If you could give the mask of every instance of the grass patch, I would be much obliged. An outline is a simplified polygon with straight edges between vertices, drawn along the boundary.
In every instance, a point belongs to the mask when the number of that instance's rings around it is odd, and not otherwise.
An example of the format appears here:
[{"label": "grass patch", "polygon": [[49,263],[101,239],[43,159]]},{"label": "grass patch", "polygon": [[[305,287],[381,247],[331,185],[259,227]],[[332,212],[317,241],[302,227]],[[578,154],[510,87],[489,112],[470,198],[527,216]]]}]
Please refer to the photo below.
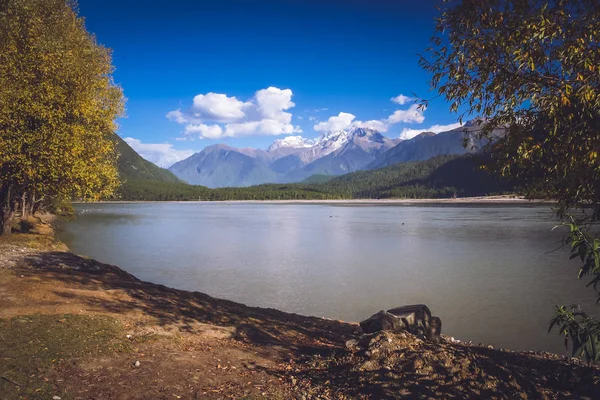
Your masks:
[{"label": "grass patch", "polygon": [[128,350],[121,343],[124,335],[122,325],[113,318],[104,316],[57,315],[42,315],[36,314],[8,319],[0,319],[0,377],[0,391],[3,400],[31,398],[50,399],[57,394],[64,399],[68,398],[68,394],[58,393],[51,379],[55,371],[71,359],[106,354],[112,354],[116,351]]},{"label": "grass patch", "polygon": [[7,236],[0,236],[0,246],[4,244],[7,245],[12,245],[25,247],[37,250],[48,251],[68,251],[68,248],[62,243],[56,240],[53,236],[48,235],[34,234],[14,233]]}]

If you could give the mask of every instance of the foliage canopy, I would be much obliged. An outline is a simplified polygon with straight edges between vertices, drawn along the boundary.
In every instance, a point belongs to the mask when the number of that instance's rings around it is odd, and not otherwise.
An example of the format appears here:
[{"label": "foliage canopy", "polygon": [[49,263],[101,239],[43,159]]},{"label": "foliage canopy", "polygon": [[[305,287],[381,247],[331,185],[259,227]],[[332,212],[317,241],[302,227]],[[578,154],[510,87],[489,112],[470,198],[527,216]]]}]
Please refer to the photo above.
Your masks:
[{"label": "foliage canopy", "polygon": [[[595,276],[590,285],[597,289],[600,278],[600,243],[592,228],[600,219],[600,61],[600,2],[593,0],[446,0],[441,2],[436,34],[420,63],[425,70],[431,73],[431,86],[450,103],[450,111],[460,112],[460,120],[466,115],[479,114],[485,123],[481,124],[480,137],[488,137],[493,129],[504,129],[504,136],[494,144],[492,154],[494,161],[491,166],[497,173],[524,183],[527,190],[558,200],[558,217],[571,219],[566,223],[571,229],[565,240],[571,247],[572,258],[580,257],[582,264],[578,277],[588,274]],[[573,354],[594,361],[600,360],[600,325],[583,312],[562,306],[557,308],[557,316],[552,322],[573,344]],[[582,205],[575,218],[568,214]]]},{"label": "foliage canopy", "polygon": [[121,89],[113,82],[110,50],[96,43],[95,38],[86,31],[83,20],[77,16],[75,2],[62,0],[0,0],[0,232],[10,233],[7,223],[13,215],[17,202],[23,206],[23,211],[34,208],[40,202],[59,197],[77,197],[94,199],[111,194],[119,183],[115,162],[117,154],[112,136],[115,129],[115,119],[123,112],[123,97]]},{"label": "foliage canopy", "polygon": [[431,75],[431,86],[450,102],[450,110],[461,113],[460,119],[469,114],[478,114],[486,120],[479,135],[486,136],[495,128],[504,128],[507,136],[495,147],[496,171],[506,176],[517,177],[538,189],[542,187],[547,196],[558,199],[562,212],[582,202],[592,204],[597,215],[600,210],[600,47],[600,3],[596,0],[563,0],[545,1],[517,0],[445,0],[441,6],[441,15],[437,20],[436,34],[420,63]]}]

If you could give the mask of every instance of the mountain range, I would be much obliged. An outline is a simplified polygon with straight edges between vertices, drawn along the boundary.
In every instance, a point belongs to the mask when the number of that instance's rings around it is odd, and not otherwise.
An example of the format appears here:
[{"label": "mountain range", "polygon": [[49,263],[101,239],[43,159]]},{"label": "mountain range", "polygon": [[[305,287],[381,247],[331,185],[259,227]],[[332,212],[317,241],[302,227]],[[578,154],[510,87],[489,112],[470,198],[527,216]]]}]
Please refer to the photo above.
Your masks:
[{"label": "mountain range", "polygon": [[212,145],[173,165],[168,169],[178,178],[191,184],[206,186],[210,188],[249,186],[266,183],[285,183],[302,181],[313,175],[341,175],[360,170],[369,170],[381,168],[401,162],[426,160],[439,155],[457,155],[476,152],[488,142],[476,138],[481,124],[477,121],[471,121],[458,128],[442,133],[423,132],[410,140],[390,139],[372,129],[356,127],[327,134],[313,140],[295,136],[275,140],[266,150],[245,148],[239,149],[222,144]]}]

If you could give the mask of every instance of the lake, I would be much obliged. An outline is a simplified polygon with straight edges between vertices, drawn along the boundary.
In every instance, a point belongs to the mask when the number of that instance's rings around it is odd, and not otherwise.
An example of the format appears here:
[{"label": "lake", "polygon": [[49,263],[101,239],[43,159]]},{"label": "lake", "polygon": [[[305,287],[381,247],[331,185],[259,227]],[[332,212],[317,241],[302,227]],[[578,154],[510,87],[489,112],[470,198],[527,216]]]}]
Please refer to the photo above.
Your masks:
[{"label": "lake", "polygon": [[271,307],[285,311],[349,321],[360,321],[380,310],[408,304],[425,303],[443,322],[442,332],[462,340],[521,350],[542,350],[565,353],[563,341],[556,332],[547,333],[548,321],[553,317],[553,305],[581,303],[584,308],[596,315],[594,291],[585,287],[586,281],[577,281],[578,261],[569,261],[567,248],[554,251],[560,244],[564,229],[551,231],[556,221],[548,205],[417,205],[220,203],[193,202],[189,203],[75,204],[78,215],[75,221],[63,224],[57,235],[74,252],[116,265],[141,279],[181,289],[203,292],[215,297],[233,300],[254,306]]}]

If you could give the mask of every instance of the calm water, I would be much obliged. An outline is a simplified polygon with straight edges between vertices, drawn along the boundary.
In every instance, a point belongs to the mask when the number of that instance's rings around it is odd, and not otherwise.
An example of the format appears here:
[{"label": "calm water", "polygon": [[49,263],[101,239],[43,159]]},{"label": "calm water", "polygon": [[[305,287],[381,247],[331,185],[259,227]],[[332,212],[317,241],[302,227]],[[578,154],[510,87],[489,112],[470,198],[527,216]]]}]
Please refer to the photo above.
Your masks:
[{"label": "calm water", "polygon": [[81,213],[75,221],[64,225],[58,237],[74,251],[120,267],[142,279],[177,288],[204,292],[216,297],[298,313],[358,322],[379,310],[407,304],[424,303],[443,321],[443,332],[463,340],[488,343],[513,349],[564,351],[562,340],[556,333],[547,334],[548,321],[553,316],[553,304],[582,303],[586,309],[595,311],[593,291],[576,279],[578,262],[568,260],[567,249],[550,252],[560,245],[561,232],[550,230],[556,223],[548,206],[447,206],[204,203],[159,203],[155,204],[124,204],[76,205]]}]

